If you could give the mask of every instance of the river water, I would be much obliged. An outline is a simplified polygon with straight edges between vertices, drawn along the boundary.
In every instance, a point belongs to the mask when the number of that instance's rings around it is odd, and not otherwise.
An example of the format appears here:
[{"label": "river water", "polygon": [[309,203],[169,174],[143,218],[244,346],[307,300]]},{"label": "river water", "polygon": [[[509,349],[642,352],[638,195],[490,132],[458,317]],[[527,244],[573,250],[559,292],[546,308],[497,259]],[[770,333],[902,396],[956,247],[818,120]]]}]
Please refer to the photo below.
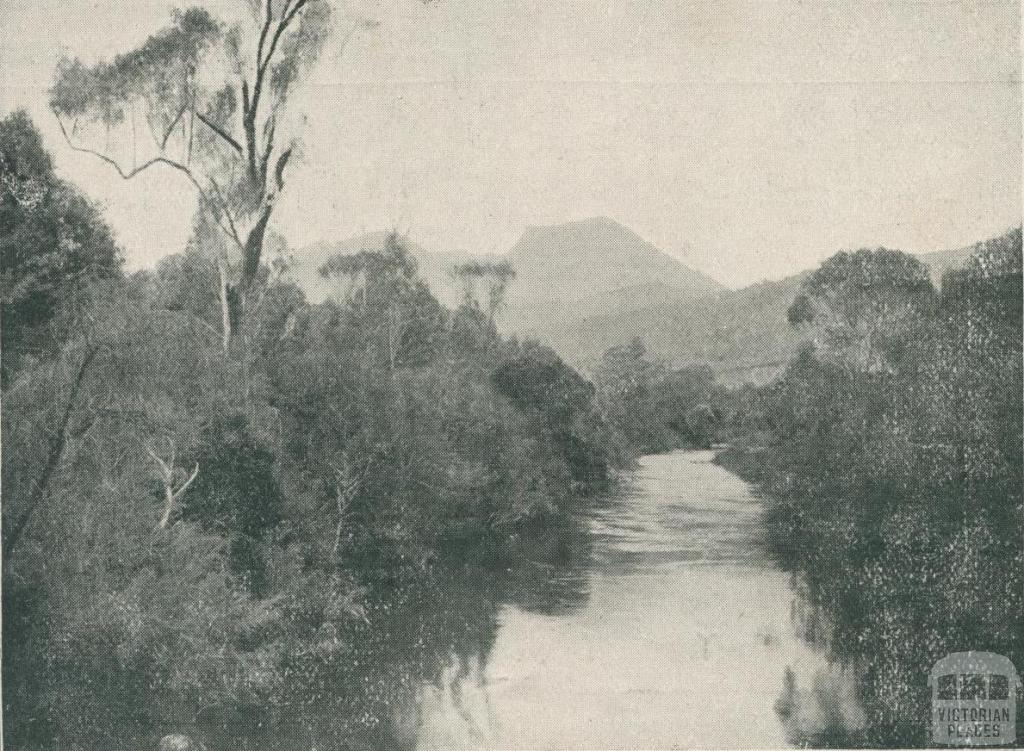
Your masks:
[{"label": "river water", "polygon": [[[794,599],[788,576],[773,566],[761,550],[760,504],[745,482],[713,463],[711,451],[682,451],[643,458],[623,487],[588,516],[592,545],[580,585],[586,596],[584,604],[540,612],[514,604],[501,604],[496,615],[496,631],[486,657],[467,664],[457,659],[441,677],[418,691],[415,716],[408,726],[417,749],[550,749],[731,747],[785,747],[791,738],[776,708],[791,672],[798,686],[820,683],[827,665],[796,636],[793,623]],[[801,725],[815,724],[815,708],[801,710]],[[582,576],[571,568],[567,577]]]},{"label": "river water", "polygon": [[778,748],[801,742],[818,746],[836,724],[854,727],[863,722],[853,698],[853,684],[795,634],[801,608],[788,579],[763,553],[760,503],[747,484],[714,463],[711,451],[681,451],[644,458],[613,492],[582,511],[575,533],[523,536],[517,557],[500,565],[459,565],[411,586],[382,579],[368,590],[365,626],[348,636],[336,679],[271,712],[264,708],[207,734],[209,748],[279,749],[283,751],[533,749]]}]

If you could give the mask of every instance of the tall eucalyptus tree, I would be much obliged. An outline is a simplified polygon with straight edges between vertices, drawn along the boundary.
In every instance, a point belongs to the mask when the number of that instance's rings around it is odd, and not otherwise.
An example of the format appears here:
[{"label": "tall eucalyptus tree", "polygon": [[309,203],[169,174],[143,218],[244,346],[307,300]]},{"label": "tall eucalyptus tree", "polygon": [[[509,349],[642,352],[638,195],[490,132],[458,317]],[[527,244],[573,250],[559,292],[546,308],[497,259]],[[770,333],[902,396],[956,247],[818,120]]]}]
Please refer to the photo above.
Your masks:
[{"label": "tall eucalyptus tree", "polygon": [[[75,58],[61,60],[51,92],[51,105],[70,148],[101,158],[126,180],[155,168],[175,170],[197,191],[201,206],[224,232],[241,261],[231,264],[225,252],[219,258],[223,335],[226,348],[243,315],[257,282],[269,223],[286,183],[288,168],[299,142],[288,130],[287,111],[299,84],[319,57],[331,29],[331,7],[327,0],[248,0],[238,19],[220,20],[200,6],[174,12],[170,25],[152,35],[136,48],[90,66]],[[369,21],[349,23],[345,43],[357,30],[372,27]]]}]

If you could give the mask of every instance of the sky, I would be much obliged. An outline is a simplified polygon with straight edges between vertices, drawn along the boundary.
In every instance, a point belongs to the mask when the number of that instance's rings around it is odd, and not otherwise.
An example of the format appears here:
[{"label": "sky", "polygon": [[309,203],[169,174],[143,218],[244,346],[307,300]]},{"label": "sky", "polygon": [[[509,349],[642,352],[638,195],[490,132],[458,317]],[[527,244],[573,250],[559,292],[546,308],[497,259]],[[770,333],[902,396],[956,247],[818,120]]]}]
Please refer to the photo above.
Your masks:
[{"label": "sky", "polygon": [[[512,247],[525,227],[602,215],[623,223],[668,253],[734,287],[812,267],[839,249],[881,245],[917,252],[963,247],[1021,222],[1021,59],[1019,2],[748,0],[356,0],[340,5],[338,27],[360,17],[379,22],[342,45],[338,33],[293,103],[304,145],[276,214],[275,227],[293,247],[395,227],[428,248],[498,254]],[[157,169],[126,183],[93,158],[68,150],[45,103],[57,59],[63,50],[91,62],[126,50],[166,23],[174,0],[0,0],[0,114],[23,107],[37,120],[61,173],[102,204],[133,268],[145,267],[184,247],[195,199],[180,175]],[[208,8],[229,13],[241,0],[205,0]]]}]

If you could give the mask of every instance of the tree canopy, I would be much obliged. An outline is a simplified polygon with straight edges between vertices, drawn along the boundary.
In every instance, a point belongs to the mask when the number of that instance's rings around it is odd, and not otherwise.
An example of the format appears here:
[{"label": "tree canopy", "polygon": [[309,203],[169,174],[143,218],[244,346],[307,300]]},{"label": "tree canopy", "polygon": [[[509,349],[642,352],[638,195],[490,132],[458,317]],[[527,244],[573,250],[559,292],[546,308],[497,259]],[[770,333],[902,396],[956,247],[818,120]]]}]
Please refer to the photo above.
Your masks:
[{"label": "tree canopy", "polygon": [[[74,57],[60,61],[49,101],[70,147],[91,154],[112,166],[123,178],[130,179],[151,168],[166,167],[181,173],[198,193],[201,209],[208,212],[238,254],[237,275],[238,302],[241,306],[258,278],[269,222],[286,181],[286,170],[299,144],[294,133],[287,135],[291,121],[285,117],[291,95],[319,56],[332,25],[328,0],[251,0],[248,23],[221,21],[201,6],[174,12],[169,25],[150,36],[137,48],[89,66]],[[228,285],[228,258],[220,258],[221,284]],[[353,24],[348,34],[371,25],[364,21]],[[242,320],[237,312],[223,321]],[[138,137],[148,131],[149,140]]]},{"label": "tree canopy", "polygon": [[934,305],[936,293],[926,266],[909,254],[882,248],[837,253],[826,261],[804,281],[788,312],[788,319],[792,325],[809,327],[821,357],[866,371],[880,371],[891,367],[893,358],[899,355],[892,346],[906,339],[905,334],[920,323]]},{"label": "tree canopy", "polygon": [[6,382],[20,367],[26,357],[37,356],[53,350],[65,336],[51,325],[90,280],[119,277],[121,273],[121,254],[110,229],[95,206],[75,188],[57,177],[37,129],[24,112],[17,111],[0,121],[0,279],[2,283],[2,317],[3,378]]}]

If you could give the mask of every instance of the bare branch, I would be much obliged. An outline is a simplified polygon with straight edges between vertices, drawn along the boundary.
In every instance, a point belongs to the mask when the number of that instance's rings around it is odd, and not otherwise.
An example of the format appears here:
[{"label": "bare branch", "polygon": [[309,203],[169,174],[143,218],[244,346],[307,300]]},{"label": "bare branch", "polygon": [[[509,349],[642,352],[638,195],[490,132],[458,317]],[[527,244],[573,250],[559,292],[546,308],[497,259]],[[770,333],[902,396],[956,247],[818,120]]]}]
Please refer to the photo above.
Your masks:
[{"label": "bare branch", "polygon": [[22,513],[12,524],[3,548],[2,559],[4,563],[8,561],[35,511],[41,504],[49,488],[49,484],[63,457],[69,435],[68,426],[87,371],[99,350],[99,346],[92,346],[86,353],[78,369],[70,390],[68,401],[58,426],[57,431],[50,443],[47,460]]},{"label": "bare branch", "polygon": [[[156,157],[127,171],[113,158],[96,150],[81,146],[73,142],[63,122],[55,111],[58,124],[68,146],[75,151],[88,154],[98,158],[113,167],[122,178],[126,180],[132,179],[145,170],[159,164],[166,165],[183,173],[198,191],[202,197],[207,198],[207,191],[198,181],[189,167],[169,158],[162,156]],[[218,225],[241,249],[243,245],[229,209],[227,200],[212,176],[210,180],[225,215],[229,221],[229,227],[225,228],[218,218]],[[193,110],[193,114],[206,122],[204,117]],[[223,134],[230,141],[234,142],[227,134]],[[236,141],[235,146],[240,149]],[[212,127],[212,123],[206,123]]]},{"label": "bare branch", "polygon": [[159,144],[161,151],[165,150],[168,141],[175,128],[189,107],[186,103],[179,110],[164,133]]},{"label": "bare branch", "polygon": [[160,465],[161,474],[166,481],[172,477],[172,468],[149,447],[147,445],[146,449],[148,454]]},{"label": "bare branch", "polygon": [[243,153],[243,148],[239,142],[223,129],[207,117],[201,113],[195,112],[196,118],[205,125],[226,142],[239,154]]},{"label": "bare branch", "polygon": [[284,171],[291,156],[293,148],[291,147],[282,152],[278,159],[275,170],[275,179],[279,191],[283,190],[284,186]]},{"label": "bare branch", "polygon": [[[167,142],[176,126],[188,109],[190,104],[194,104],[194,97],[187,97],[186,95],[185,100],[176,115],[166,129],[161,140],[160,145],[161,151],[165,150]],[[187,89],[188,81],[188,75],[186,72],[185,85]]]},{"label": "bare branch", "polygon": [[272,0],[266,0],[266,16],[260,33],[257,51],[257,67],[259,67],[262,59],[264,45],[273,19],[272,4]]},{"label": "bare branch", "polygon": [[[195,102],[194,100],[190,109],[190,116],[188,124],[187,150],[186,153],[186,164],[191,164],[193,150],[194,134],[194,124],[196,117]],[[184,138],[185,123],[183,121],[182,125]]]},{"label": "bare branch", "polygon": [[231,339],[232,331],[230,311],[230,304],[228,296],[228,289],[227,272],[223,258],[218,257],[217,261],[218,277],[218,294],[221,306],[222,322],[222,347],[224,352],[228,354]]},{"label": "bare branch", "polygon": [[309,0],[296,0],[295,5],[289,8],[290,0],[287,0],[282,11],[282,18],[275,31],[265,58],[258,66],[256,79],[254,85],[251,108],[254,114],[257,109],[260,96],[266,73],[272,60],[278,44],[285,31]]},{"label": "bare branch", "polygon": [[359,490],[370,464],[365,465],[358,475],[353,476],[346,459],[344,469],[335,468],[336,481],[335,482],[336,520],[334,539],[332,549],[333,554],[336,558],[340,551],[343,531],[348,508]]},{"label": "bare branch", "polygon": [[164,494],[165,500],[164,511],[158,524],[158,528],[167,529],[176,504],[184,493],[197,477],[199,472],[199,466],[197,462],[189,478],[178,488],[174,489],[174,476],[176,449],[173,439],[167,437],[171,450],[171,457],[169,461],[162,460],[149,446],[146,452],[158,463],[164,488]]},{"label": "bare branch", "polygon": [[194,469],[189,477],[181,487],[173,493],[173,498],[176,502],[184,493],[197,477],[199,470],[199,465],[197,462]]},{"label": "bare branch", "polygon": [[57,121],[67,144],[74,151],[89,154],[100,159],[113,167],[123,179],[129,180],[151,167],[162,164],[179,171],[185,175],[201,193],[205,192],[190,169],[185,165],[163,156],[154,157],[146,162],[127,171],[114,159],[102,152],[75,144],[71,139],[58,114]]}]

